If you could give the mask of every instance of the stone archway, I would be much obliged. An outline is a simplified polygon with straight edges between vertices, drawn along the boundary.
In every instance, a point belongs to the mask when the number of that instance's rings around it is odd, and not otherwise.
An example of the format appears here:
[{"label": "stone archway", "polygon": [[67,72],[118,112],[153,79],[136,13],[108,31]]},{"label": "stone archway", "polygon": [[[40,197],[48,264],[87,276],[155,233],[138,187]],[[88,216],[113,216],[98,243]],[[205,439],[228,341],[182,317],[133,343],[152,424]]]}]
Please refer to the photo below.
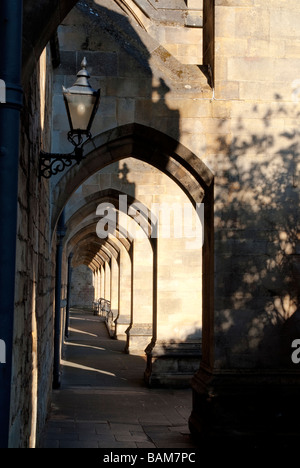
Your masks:
[{"label": "stone archway", "polygon": [[[202,266],[203,270],[202,281],[202,363],[209,367],[213,365],[213,174],[197,156],[178,142],[166,135],[153,129],[137,124],[131,124],[119,127],[99,135],[92,140],[86,147],[86,158],[81,165],[72,167],[56,179],[56,184],[53,188],[53,207],[52,228],[54,232],[58,216],[71,196],[79,186],[93,174],[113,163],[129,157],[145,162],[167,175],[181,188],[194,207],[199,203],[204,203],[205,210],[204,235],[204,243],[202,251]],[[91,206],[96,202],[91,195]]]},{"label": "stone archway", "polygon": [[[156,287],[156,278],[153,274],[157,259],[155,255],[155,239],[150,238],[151,224],[153,220],[149,215],[147,207],[130,195],[126,195],[126,207],[120,207],[119,197],[126,194],[114,189],[110,189],[93,193],[77,201],[68,211],[67,229],[65,238],[68,254],[72,251],[76,252],[73,258],[73,263],[84,256],[84,262],[95,270],[96,275],[98,274],[97,257],[102,256],[103,263],[107,269],[114,267],[118,270],[118,278],[114,277],[117,282],[118,298],[117,316],[115,322],[114,336],[121,339],[125,337],[127,342],[125,350],[133,354],[143,354],[145,349],[149,344],[153,336],[153,316],[155,312],[153,301],[153,291]],[[96,234],[97,218],[91,217],[97,210],[99,202],[112,204],[118,214],[124,208],[127,216],[131,219],[133,224],[138,223],[128,208],[137,203],[144,216],[144,226],[138,226],[144,237],[140,246],[140,240],[132,238],[130,227],[126,235],[118,215],[118,223],[115,231],[113,223],[107,227],[111,238],[99,239]],[[144,279],[139,287],[143,287],[142,303],[137,302],[138,293],[136,285],[141,274]],[[135,266],[135,261],[138,257],[137,250],[138,244],[141,251],[143,268]],[[148,264],[147,273],[144,271],[146,251],[148,255]],[[110,250],[110,258],[100,252]],[[115,286],[112,281],[113,268],[111,271],[111,290]],[[147,276],[149,281],[145,281],[145,275]],[[113,256],[117,262],[115,266]],[[131,296],[130,301],[128,296],[129,292]]]},{"label": "stone archway", "polygon": [[[157,145],[155,134],[149,135],[144,134],[140,126],[140,133],[137,132],[137,128],[132,129],[134,135],[129,146],[133,145],[133,150],[128,153],[139,159],[144,160],[144,153],[147,161],[156,167],[163,168],[165,173],[178,182],[189,196],[193,203],[205,200],[204,194],[208,201],[212,196],[211,183],[210,179],[205,182],[204,171],[197,183],[197,169],[193,175],[192,165],[188,160],[190,156],[193,158],[189,151],[186,152],[186,157],[181,158],[178,142],[169,140],[164,144],[162,144],[163,136],[156,134],[159,141]],[[38,6],[33,2],[28,0],[24,0],[24,58],[23,79],[26,83],[31,71],[36,63],[41,51],[56,28],[70,9],[75,5],[76,1],[60,0],[51,3],[47,0],[41,2]],[[112,160],[119,160],[126,156],[126,150],[119,158],[117,154],[120,148],[125,148],[126,144],[125,139],[129,137],[130,130],[128,126],[129,133],[124,132],[122,138],[118,140],[113,131],[109,140],[108,153],[114,154]],[[150,154],[148,143],[154,144],[160,148],[153,148],[152,154]],[[201,163],[195,156],[195,164],[201,164]],[[177,151],[180,156],[181,161],[177,161]],[[35,156],[39,155],[36,147],[36,151]],[[40,196],[41,204],[44,202]],[[181,148],[184,154],[185,148]],[[60,193],[57,199],[60,200]],[[144,141],[149,142],[144,145]]]},{"label": "stone archway", "polygon": [[[72,208],[68,215],[68,221],[67,225],[66,240],[68,237],[69,233],[74,231],[75,227],[79,225],[82,219],[88,216],[96,213],[100,200],[101,203],[106,202],[113,205],[117,211],[124,207],[120,207],[120,196],[126,196],[126,207],[127,211],[131,205],[138,204],[139,209],[144,220],[144,224],[143,227],[147,236],[148,236],[154,226],[154,215],[150,218],[148,208],[137,199],[128,194],[115,189],[107,189],[105,190],[97,191],[78,201]],[[124,242],[123,236],[119,239]]]},{"label": "stone archway", "polygon": [[51,223],[52,231],[54,231],[60,214],[73,192],[88,178],[93,174],[108,165],[126,158],[131,157],[148,163],[164,173],[177,183],[190,200],[194,207],[199,203],[209,200],[213,184],[213,174],[207,166],[193,153],[177,141],[167,135],[152,128],[134,123],[115,128],[96,136],[85,148],[86,159],[78,166],[73,166],[55,179],[55,184],[53,188],[53,213]]}]

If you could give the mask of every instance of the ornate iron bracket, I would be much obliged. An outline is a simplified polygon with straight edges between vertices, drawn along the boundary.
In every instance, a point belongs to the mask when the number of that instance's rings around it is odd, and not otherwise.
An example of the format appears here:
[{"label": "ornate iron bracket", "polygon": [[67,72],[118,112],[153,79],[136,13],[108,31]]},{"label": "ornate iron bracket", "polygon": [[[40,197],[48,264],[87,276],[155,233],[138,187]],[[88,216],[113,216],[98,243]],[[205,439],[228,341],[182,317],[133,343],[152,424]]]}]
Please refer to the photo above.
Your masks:
[{"label": "ornate iron bracket", "polygon": [[78,165],[84,158],[83,149],[82,147],[76,147],[73,153],[67,154],[57,154],[47,153],[43,151],[40,152],[39,165],[39,178],[43,177],[49,179],[53,175],[55,175],[61,172],[67,167],[70,167],[75,161]]}]

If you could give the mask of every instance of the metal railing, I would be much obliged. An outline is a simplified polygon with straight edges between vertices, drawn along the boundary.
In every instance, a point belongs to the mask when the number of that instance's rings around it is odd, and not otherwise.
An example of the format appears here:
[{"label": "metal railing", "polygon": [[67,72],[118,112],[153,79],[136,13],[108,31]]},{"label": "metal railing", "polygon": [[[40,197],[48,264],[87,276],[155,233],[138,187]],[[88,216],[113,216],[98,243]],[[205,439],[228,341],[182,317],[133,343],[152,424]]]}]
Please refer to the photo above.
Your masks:
[{"label": "metal railing", "polygon": [[95,301],[94,300],[92,305],[93,307],[94,315],[102,316],[106,318],[106,321],[108,315],[111,311],[111,302],[103,298],[99,298],[99,299]]}]

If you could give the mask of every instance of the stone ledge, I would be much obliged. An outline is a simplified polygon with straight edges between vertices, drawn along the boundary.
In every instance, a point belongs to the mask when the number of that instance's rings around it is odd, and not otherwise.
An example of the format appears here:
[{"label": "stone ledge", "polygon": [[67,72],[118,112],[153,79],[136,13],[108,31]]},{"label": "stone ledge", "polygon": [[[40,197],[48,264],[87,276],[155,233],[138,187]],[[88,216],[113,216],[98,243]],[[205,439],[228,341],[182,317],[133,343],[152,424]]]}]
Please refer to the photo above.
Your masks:
[{"label": "stone ledge", "polygon": [[153,335],[152,328],[152,324],[146,323],[141,323],[139,324],[134,324],[130,325],[126,331],[127,339],[127,343],[125,348],[125,352],[132,354],[136,354],[145,355],[145,349],[151,340]]},{"label": "stone ledge", "polygon": [[[158,41],[151,37],[147,31],[119,13],[101,6],[89,3],[88,0],[77,5],[78,9],[89,16],[91,21],[97,22],[101,27],[117,41],[119,45],[125,49],[130,55],[134,57],[145,70],[147,72],[154,75],[163,73],[170,82],[170,85],[176,88],[184,89],[184,84],[189,83],[193,91],[197,90],[201,92],[205,91],[209,93],[212,91],[208,85],[206,77],[200,68],[196,65],[186,65],[182,64],[169,54],[165,48],[160,45]],[[186,27],[185,23],[186,19],[184,17],[183,27]],[[94,13],[91,18],[91,8]],[[158,13],[160,18],[161,12]]]},{"label": "stone ledge", "polygon": [[191,386],[191,380],[194,374],[198,371],[201,358],[201,346],[200,341],[195,341],[180,343],[153,342],[146,348],[147,362],[147,367],[144,376],[145,380],[149,387],[163,387],[186,388]]},{"label": "stone ledge", "polygon": [[216,436],[253,436],[258,434],[279,433],[287,433],[292,430],[298,418],[295,416],[298,406],[300,371],[293,372],[287,369],[235,369],[228,369],[211,371],[202,365],[192,380],[193,398],[193,410],[189,421],[190,431],[198,437]]},{"label": "stone ledge", "polygon": [[179,343],[173,342],[157,341],[154,347],[150,351],[153,357],[157,357],[166,358],[170,357],[177,358],[189,356],[198,358],[200,363],[201,351],[201,339]]}]

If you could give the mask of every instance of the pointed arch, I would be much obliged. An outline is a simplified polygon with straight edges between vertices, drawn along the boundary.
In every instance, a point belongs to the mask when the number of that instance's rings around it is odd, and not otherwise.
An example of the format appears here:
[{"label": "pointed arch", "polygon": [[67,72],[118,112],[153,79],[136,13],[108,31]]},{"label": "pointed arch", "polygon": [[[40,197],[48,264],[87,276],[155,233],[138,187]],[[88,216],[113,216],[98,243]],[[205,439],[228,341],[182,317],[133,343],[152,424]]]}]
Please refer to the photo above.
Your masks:
[{"label": "pointed arch", "polygon": [[213,182],[213,174],[207,166],[193,153],[176,140],[157,130],[143,125],[134,123],[120,126],[96,136],[85,148],[86,157],[79,166],[75,164],[56,178],[53,190],[52,232],[54,232],[59,216],[68,200],[78,187],[92,175],[112,163],[130,157],[138,159],[151,165],[161,171],[175,181],[187,196],[195,207],[197,203],[201,203],[207,195]]},{"label": "pointed arch", "polygon": [[214,213],[213,208],[214,186],[214,175],[201,159],[176,140],[157,130],[138,124],[134,123],[114,128],[95,137],[85,148],[86,157],[80,166],[73,166],[60,175],[55,181],[53,188],[52,230],[54,231],[60,214],[67,202],[80,185],[92,175],[108,165],[130,157],[148,163],[168,176],[180,187],[187,196],[195,208],[198,203],[204,203],[204,243],[202,251],[202,264],[203,268],[202,283],[202,364],[209,368],[213,365],[214,353],[213,339],[214,309]]}]

